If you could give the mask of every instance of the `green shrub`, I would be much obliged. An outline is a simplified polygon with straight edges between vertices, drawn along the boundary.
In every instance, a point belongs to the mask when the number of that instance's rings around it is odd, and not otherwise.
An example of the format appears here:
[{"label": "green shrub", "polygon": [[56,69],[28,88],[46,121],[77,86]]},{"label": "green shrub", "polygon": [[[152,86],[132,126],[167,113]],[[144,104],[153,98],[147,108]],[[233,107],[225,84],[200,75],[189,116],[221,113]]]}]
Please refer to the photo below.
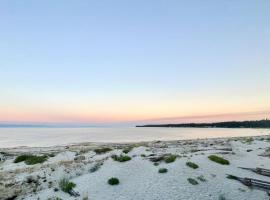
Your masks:
[{"label": "green shrub", "polygon": [[73,190],[72,189],[76,187],[76,184],[72,182],[71,182],[66,178],[64,178],[59,181],[59,185],[60,189],[64,192],[69,193]]},{"label": "green shrub", "polygon": [[176,155],[170,155],[166,157],[165,157],[164,161],[167,163],[171,163],[175,161],[177,157]]},{"label": "green shrub", "polygon": [[112,149],[107,147],[103,147],[103,148],[94,149],[94,152],[97,154],[102,154],[106,153],[110,151],[112,151]]},{"label": "green shrub", "polygon": [[186,162],[186,165],[191,168],[196,169],[200,167],[196,164],[192,162]]},{"label": "green shrub", "polygon": [[112,155],[111,158],[115,161],[121,162],[125,162],[131,160],[131,157],[126,155],[122,155],[118,156],[116,155]]},{"label": "green shrub", "polygon": [[113,177],[108,180],[108,184],[113,185],[118,185],[120,182],[118,178]]},{"label": "green shrub", "polygon": [[212,155],[208,157],[210,160],[223,165],[228,165],[231,163],[229,161],[221,157],[214,155]]},{"label": "green shrub", "polygon": [[194,185],[198,185],[199,184],[197,180],[196,182],[196,180],[192,178],[189,178],[187,179],[190,184]]},{"label": "green shrub", "polygon": [[134,148],[132,147],[127,147],[125,148],[124,148],[122,152],[126,154],[127,154]]},{"label": "green shrub", "polygon": [[225,196],[222,194],[220,195],[219,196],[218,200],[226,200]]},{"label": "green shrub", "polygon": [[19,157],[18,155],[14,161],[14,163],[17,163],[22,162],[29,158],[29,157],[33,155],[20,155]]},{"label": "green shrub", "polygon": [[165,168],[160,168],[158,172],[161,173],[167,173],[169,171]]},{"label": "green shrub", "polygon": [[238,180],[238,178],[236,176],[232,175],[227,175],[227,177],[226,178],[234,180]]},{"label": "green shrub", "polygon": [[48,157],[46,155],[40,156],[30,155],[30,154],[28,155],[21,155],[17,157],[14,161],[14,163],[25,162],[25,164],[30,165],[32,165],[45,162],[46,161]]},{"label": "green shrub", "polygon": [[242,142],[245,143],[250,144],[255,140],[251,137],[249,137],[245,138],[246,139]]},{"label": "green shrub", "polygon": [[141,157],[146,157],[146,155],[145,154],[141,154]]}]

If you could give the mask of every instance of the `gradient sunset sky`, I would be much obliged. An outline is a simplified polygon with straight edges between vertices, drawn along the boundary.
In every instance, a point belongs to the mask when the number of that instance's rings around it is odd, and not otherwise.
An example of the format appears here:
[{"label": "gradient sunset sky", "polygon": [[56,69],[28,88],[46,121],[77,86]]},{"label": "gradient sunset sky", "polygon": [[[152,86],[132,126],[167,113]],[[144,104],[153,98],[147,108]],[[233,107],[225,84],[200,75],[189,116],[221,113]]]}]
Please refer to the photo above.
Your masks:
[{"label": "gradient sunset sky", "polygon": [[71,123],[87,123],[92,124],[105,123],[142,122],[180,122],[261,119],[270,116],[270,0],[253,1],[245,0],[234,1],[230,0],[164,1],[151,0],[121,1],[75,1],[57,0],[41,1],[19,0],[15,1],[3,0],[0,5],[0,122]]}]

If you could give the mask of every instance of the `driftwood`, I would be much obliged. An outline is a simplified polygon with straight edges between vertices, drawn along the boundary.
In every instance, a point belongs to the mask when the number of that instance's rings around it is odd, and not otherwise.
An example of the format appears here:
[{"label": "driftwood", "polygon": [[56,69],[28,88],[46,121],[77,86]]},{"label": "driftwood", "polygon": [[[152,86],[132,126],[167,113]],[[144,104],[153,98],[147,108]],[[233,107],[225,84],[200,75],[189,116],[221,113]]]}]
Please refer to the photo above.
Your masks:
[{"label": "driftwood", "polygon": [[270,177],[270,170],[269,169],[257,168],[249,168],[239,167],[239,168],[251,171],[261,175]]},{"label": "driftwood", "polygon": [[156,155],[155,154],[153,155],[148,156],[148,159],[153,162],[159,162],[163,160],[168,156],[171,154]]},{"label": "driftwood", "polygon": [[264,190],[268,192],[269,192],[270,188],[270,182],[260,180],[256,179],[248,178],[243,178],[232,175],[228,175],[227,178],[240,181],[243,184],[250,187],[253,187]]}]

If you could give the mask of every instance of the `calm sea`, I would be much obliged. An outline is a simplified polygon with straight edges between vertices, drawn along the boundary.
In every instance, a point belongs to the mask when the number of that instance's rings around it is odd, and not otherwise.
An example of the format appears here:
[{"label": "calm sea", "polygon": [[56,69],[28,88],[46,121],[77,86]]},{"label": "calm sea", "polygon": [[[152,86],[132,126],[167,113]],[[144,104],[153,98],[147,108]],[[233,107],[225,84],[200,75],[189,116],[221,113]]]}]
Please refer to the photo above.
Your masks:
[{"label": "calm sea", "polygon": [[237,129],[215,128],[139,128],[132,127],[128,128],[0,128],[0,148],[23,146],[40,147],[60,145],[85,142],[133,142],[159,140],[177,140],[186,139],[209,138],[223,137],[246,136],[253,136],[270,134],[270,129]]}]

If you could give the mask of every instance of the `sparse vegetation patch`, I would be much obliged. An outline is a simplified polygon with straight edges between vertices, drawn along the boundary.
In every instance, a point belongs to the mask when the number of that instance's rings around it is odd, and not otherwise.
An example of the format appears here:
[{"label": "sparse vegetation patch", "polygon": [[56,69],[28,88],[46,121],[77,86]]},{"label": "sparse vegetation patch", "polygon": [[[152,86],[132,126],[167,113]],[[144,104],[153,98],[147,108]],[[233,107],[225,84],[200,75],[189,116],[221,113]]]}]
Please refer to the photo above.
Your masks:
[{"label": "sparse vegetation patch", "polygon": [[108,180],[108,184],[113,185],[118,185],[120,182],[118,178],[113,177]]},{"label": "sparse vegetation patch", "polygon": [[48,157],[46,155],[40,156],[32,155],[28,154],[30,155],[24,154],[26,155],[21,155],[17,157],[14,161],[14,163],[25,162],[25,164],[30,165],[32,165],[45,162],[46,161]]},{"label": "sparse vegetation patch", "polygon": [[127,154],[134,148],[131,146],[129,147],[127,147],[123,149],[123,153]]},{"label": "sparse vegetation patch", "polygon": [[196,182],[196,180],[192,178],[189,178],[187,179],[190,184],[194,185],[198,185],[199,184],[197,180]]},{"label": "sparse vegetation patch", "polygon": [[158,172],[161,173],[167,173],[169,171],[165,168],[160,168]]},{"label": "sparse vegetation patch", "polygon": [[214,155],[212,155],[208,157],[211,161],[224,165],[228,165],[231,163],[229,161],[221,157]]},{"label": "sparse vegetation patch", "polygon": [[164,161],[167,163],[171,163],[175,161],[177,157],[176,155],[171,155],[173,154],[170,155],[166,157],[165,157]]},{"label": "sparse vegetation patch", "polygon": [[72,193],[74,187],[75,189],[76,185],[76,184],[72,182],[71,182],[66,178],[64,178],[59,181],[59,186],[62,191],[70,194]]},{"label": "sparse vegetation patch", "polygon": [[112,149],[107,147],[103,147],[103,148],[94,149],[94,152],[97,154],[102,154],[106,153],[110,151],[112,151]]},{"label": "sparse vegetation patch", "polygon": [[186,165],[191,168],[196,169],[200,167],[196,164],[192,162],[186,162]]},{"label": "sparse vegetation patch", "polygon": [[131,160],[131,157],[126,155],[122,155],[122,153],[120,156],[116,155],[112,155],[111,158],[115,161],[121,162],[125,162]]}]

